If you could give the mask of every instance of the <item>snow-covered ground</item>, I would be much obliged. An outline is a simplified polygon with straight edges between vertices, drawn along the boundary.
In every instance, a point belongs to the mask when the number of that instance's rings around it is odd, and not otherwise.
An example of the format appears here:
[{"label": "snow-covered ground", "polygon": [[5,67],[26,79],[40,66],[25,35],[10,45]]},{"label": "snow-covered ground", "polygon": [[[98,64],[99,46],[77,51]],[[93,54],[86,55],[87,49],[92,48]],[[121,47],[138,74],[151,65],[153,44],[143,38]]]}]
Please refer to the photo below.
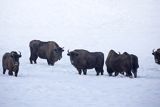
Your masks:
[{"label": "snow-covered ground", "polygon": [[[154,59],[151,53],[153,49],[160,48],[159,42],[160,38],[160,1],[158,0],[0,0],[0,64],[1,66],[2,57],[5,52],[9,52],[13,50],[22,51],[22,57],[20,60],[20,68],[18,77],[10,76],[2,74],[2,67],[0,66],[0,107],[60,107],[108,107],[160,107],[160,65],[154,64]],[[127,52],[132,53],[138,56],[140,68],[138,70],[138,78],[132,79],[125,77],[121,75],[117,77],[109,77],[106,71],[106,67],[104,65],[105,75],[101,76],[96,76],[96,73],[94,69],[88,71],[88,75],[78,75],[77,71],[70,63],[69,57],[66,55],[68,50],[79,49],[86,49],[90,51],[100,51],[104,53],[106,58],[110,49],[121,52],[127,51]],[[38,59],[38,64],[31,65],[29,62],[29,42],[34,39],[39,39],[45,41],[52,40],[57,42],[60,46],[64,47],[65,51],[63,54],[63,58],[54,65],[56,66],[48,66],[46,60]]]}]

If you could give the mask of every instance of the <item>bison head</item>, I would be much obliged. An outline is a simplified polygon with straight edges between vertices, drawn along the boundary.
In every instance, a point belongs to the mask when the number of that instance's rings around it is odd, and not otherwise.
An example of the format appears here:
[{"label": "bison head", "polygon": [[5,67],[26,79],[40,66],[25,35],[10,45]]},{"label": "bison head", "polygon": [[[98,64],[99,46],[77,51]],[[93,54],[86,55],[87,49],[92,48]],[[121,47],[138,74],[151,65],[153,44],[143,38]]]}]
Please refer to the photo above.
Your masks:
[{"label": "bison head", "polygon": [[58,48],[54,49],[54,51],[56,58],[58,58],[59,61],[62,57],[62,53],[64,50],[64,49],[60,47],[56,47]]},{"label": "bison head", "polygon": [[67,55],[71,57],[78,56],[79,55],[78,52],[73,51],[69,52],[69,49]]},{"label": "bison head", "polygon": [[11,57],[15,60],[15,63],[19,63],[19,59],[22,55],[21,56],[21,52],[19,52],[19,55],[16,51],[12,51],[11,53]]},{"label": "bison head", "polygon": [[69,49],[67,55],[70,56],[70,60],[73,65],[75,62],[75,60],[76,62],[78,57],[76,57],[80,54],[78,52],[74,51],[69,52]]},{"label": "bison head", "polygon": [[159,50],[155,51],[153,49],[152,55],[154,55],[155,63],[160,64],[160,51]]}]

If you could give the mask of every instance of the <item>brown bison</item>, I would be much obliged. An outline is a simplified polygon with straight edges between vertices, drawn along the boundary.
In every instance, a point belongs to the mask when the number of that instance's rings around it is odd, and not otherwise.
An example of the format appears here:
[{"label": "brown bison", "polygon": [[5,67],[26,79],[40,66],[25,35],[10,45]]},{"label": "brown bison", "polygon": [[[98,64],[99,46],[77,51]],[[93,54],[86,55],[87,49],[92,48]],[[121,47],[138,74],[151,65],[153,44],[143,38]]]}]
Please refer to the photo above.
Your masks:
[{"label": "brown bison", "polygon": [[3,56],[2,60],[3,74],[5,74],[6,70],[9,70],[8,74],[11,76],[12,74],[13,76],[13,72],[15,72],[15,76],[17,77],[19,69],[19,59],[21,56],[21,52],[19,55],[17,52],[13,51],[9,53],[5,53]]},{"label": "brown bison", "polygon": [[31,53],[30,57],[30,61],[31,65],[33,60],[35,64],[36,63],[37,63],[36,61],[38,57],[43,59],[47,59],[48,65],[54,65],[54,63],[62,58],[62,52],[64,51],[63,48],[59,47],[59,46],[56,42],[52,41],[45,42],[38,40],[32,40],[29,45],[30,49],[30,53]]},{"label": "brown bison", "polygon": [[155,63],[160,64],[160,48],[155,51],[153,49],[152,55],[154,55]]},{"label": "brown bison", "polygon": [[80,49],[76,49],[76,50],[69,52],[69,50],[67,55],[70,56],[70,60],[72,65],[77,69],[80,75],[81,75],[83,69],[83,74],[86,75],[87,73],[87,69],[90,69],[95,68],[97,74],[98,76],[100,72],[102,76],[104,71],[103,69],[104,61],[104,54],[101,52],[90,52],[86,50]]},{"label": "brown bison", "polygon": [[113,74],[114,72],[116,77],[119,73],[122,73],[122,75],[125,71],[126,75],[126,76],[131,77],[132,77],[131,69],[132,71],[132,69],[130,56],[125,54],[117,54],[114,50],[110,50],[110,51],[107,58],[105,63],[107,68],[107,73],[108,71],[109,76],[112,76],[112,72]]}]

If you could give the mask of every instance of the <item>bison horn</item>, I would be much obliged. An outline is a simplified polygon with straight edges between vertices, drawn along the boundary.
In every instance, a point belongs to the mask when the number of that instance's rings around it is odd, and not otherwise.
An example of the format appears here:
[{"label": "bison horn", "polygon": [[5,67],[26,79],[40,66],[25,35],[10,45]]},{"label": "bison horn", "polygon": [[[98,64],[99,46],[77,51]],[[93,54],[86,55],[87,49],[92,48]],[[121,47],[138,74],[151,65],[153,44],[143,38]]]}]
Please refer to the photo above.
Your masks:
[{"label": "bison horn", "polygon": [[69,50],[66,51],[68,52],[67,55],[70,56],[70,54]]},{"label": "bison horn", "polygon": [[156,49],[153,49],[152,53],[153,52],[154,54],[155,51],[154,50]]},{"label": "bison horn", "polygon": [[66,51],[69,53],[69,50]]},{"label": "bison horn", "polygon": [[21,57],[21,53],[22,52],[18,51],[19,53],[20,58]]},{"label": "bison horn", "polygon": [[122,53],[118,52],[120,56],[120,54]]},{"label": "bison horn", "polygon": [[62,47],[61,50],[64,51],[64,47]]},{"label": "bison horn", "polygon": [[12,56],[14,56],[14,52],[12,50],[11,55]]},{"label": "bison horn", "polygon": [[19,55],[21,55],[21,52],[19,50]]}]

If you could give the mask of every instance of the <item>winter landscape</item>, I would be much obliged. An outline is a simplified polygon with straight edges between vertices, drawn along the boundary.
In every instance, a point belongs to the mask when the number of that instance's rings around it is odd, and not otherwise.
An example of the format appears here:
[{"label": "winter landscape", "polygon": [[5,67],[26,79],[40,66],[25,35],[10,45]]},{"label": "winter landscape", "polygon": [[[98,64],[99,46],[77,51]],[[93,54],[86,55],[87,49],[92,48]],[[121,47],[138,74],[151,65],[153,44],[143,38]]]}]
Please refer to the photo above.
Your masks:
[{"label": "winter landscape", "polygon": [[[2,57],[5,52],[9,52],[13,50],[17,51],[21,51],[22,55],[20,59],[20,67],[18,77],[12,76],[8,76],[8,72],[3,76],[2,66],[0,66],[0,107],[70,107],[146,107],[160,107],[160,65],[155,63],[152,51],[154,49],[160,48],[159,42],[160,38],[160,1],[156,0],[0,0],[0,65],[2,65]],[[103,52],[106,60],[108,53],[111,49],[121,53],[126,52],[137,55],[139,59],[138,78],[131,78],[121,75],[114,77],[109,77],[104,65],[104,75],[96,76],[96,73],[94,69],[88,70],[88,75],[79,75],[76,69],[71,65],[69,57],[67,55],[67,50],[73,50],[76,49],[85,49],[93,52],[98,51]],[[56,41],[64,50],[62,59],[56,62],[54,66],[48,66],[47,61],[39,58],[36,64],[30,64],[29,59],[30,53],[29,42],[34,39],[38,39],[44,41]]]}]

